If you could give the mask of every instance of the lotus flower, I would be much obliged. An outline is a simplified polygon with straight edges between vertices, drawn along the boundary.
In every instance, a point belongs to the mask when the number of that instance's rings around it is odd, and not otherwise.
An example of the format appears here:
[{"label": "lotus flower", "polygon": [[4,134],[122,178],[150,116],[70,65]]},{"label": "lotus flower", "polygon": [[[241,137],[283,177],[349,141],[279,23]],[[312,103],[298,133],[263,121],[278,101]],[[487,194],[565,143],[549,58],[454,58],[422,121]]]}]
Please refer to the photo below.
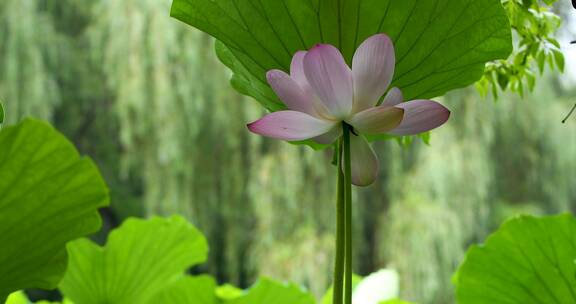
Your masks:
[{"label": "lotus flower", "polygon": [[[358,186],[366,186],[373,183],[378,173],[378,158],[363,135],[372,134],[413,135],[439,127],[449,119],[450,111],[440,104],[430,100],[415,100],[404,102],[401,90],[397,87],[387,90],[393,79],[395,64],[395,55],[392,41],[384,34],[377,34],[364,41],[357,50],[353,58],[352,68],[348,67],[340,51],[332,45],[318,44],[307,52],[299,51],[293,57],[289,74],[279,70],[272,70],[267,73],[267,79],[272,88],[289,110],[275,112],[247,125],[250,131],[264,136],[289,141],[299,141],[311,139],[319,143],[328,144],[333,143],[342,133],[344,122],[354,128],[351,137],[351,155],[352,183]],[[381,104],[380,99],[387,92]]]}]

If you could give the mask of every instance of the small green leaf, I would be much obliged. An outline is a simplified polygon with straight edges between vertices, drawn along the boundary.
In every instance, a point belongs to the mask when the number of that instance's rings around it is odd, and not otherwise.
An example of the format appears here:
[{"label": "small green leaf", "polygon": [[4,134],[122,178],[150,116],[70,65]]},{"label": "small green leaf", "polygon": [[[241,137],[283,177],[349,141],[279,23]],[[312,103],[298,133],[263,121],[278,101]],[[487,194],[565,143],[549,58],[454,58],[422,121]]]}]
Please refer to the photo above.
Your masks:
[{"label": "small green leaf", "polygon": [[425,132],[418,135],[421,139],[426,145],[430,146],[431,142],[431,132],[429,131],[427,132]]},{"label": "small green leaf", "polygon": [[553,70],[555,65],[555,61],[554,54],[552,53],[547,53],[547,62],[551,70]]},{"label": "small green leaf", "polygon": [[496,100],[498,99],[498,89],[496,85],[494,83],[491,90],[493,99]]},{"label": "small green leaf", "polygon": [[35,288],[50,289],[55,288],[65,272],[67,261],[66,243],[70,241],[97,231],[102,224],[97,209],[108,204],[108,191],[94,163],[87,158],[80,157],[73,145],[62,135],[47,124],[39,121],[28,119],[17,125],[5,128],[0,133],[0,243],[3,247],[0,251],[0,303],[12,292],[27,288]]},{"label": "small green leaf", "polygon": [[526,59],[526,55],[525,52],[520,52],[515,55],[513,63],[516,66],[520,66],[524,64],[525,64]]},{"label": "small green leaf", "polygon": [[558,50],[553,50],[554,60],[555,58],[556,65],[561,72],[564,72],[565,66],[565,60],[564,56],[562,52]]},{"label": "small green leaf", "polygon": [[314,304],[316,299],[309,293],[304,291],[298,286],[291,284],[282,284],[269,279],[264,278],[261,279],[248,290],[246,294],[238,298],[225,302],[228,304]]},{"label": "small green leaf", "polygon": [[111,233],[106,246],[101,247],[86,239],[77,240],[69,244],[70,262],[65,276],[59,286],[62,292],[75,303],[89,304],[110,303],[146,303],[158,292],[169,286],[183,274],[187,268],[205,261],[207,257],[207,243],[203,235],[193,226],[182,218],[176,216],[168,219],[160,218],[153,218],[149,220],[131,218],[125,221],[122,226]]},{"label": "small green leaf", "polygon": [[498,73],[497,80],[500,87],[502,91],[506,90],[507,87],[509,83],[509,78],[507,74],[504,72],[502,71]]},{"label": "small green leaf", "polygon": [[485,245],[471,247],[468,251],[464,261],[454,278],[457,288],[457,302],[462,304],[509,303],[576,303],[576,220],[572,215],[563,215],[538,218],[530,216],[521,216],[505,222],[499,230],[489,237]]},{"label": "small green leaf", "polygon": [[551,37],[547,38],[546,40],[557,48],[560,49],[561,47],[560,43],[555,39]]},{"label": "small green leaf", "polygon": [[527,70],[525,76],[527,80],[530,92],[531,91],[533,91],[535,87],[536,82],[536,78],[534,74],[529,70]]},{"label": "small green leaf", "polygon": [[524,86],[522,81],[521,80],[517,80],[519,81],[516,81],[517,87],[517,92],[520,96],[521,97],[523,98],[524,96]]},{"label": "small green leaf", "polygon": [[545,67],[546,59],[546,55],[545,51],[540,51],[542,52],[539,52],[536,58],[538,66],[538,68],[541,74],[543,74]]}]

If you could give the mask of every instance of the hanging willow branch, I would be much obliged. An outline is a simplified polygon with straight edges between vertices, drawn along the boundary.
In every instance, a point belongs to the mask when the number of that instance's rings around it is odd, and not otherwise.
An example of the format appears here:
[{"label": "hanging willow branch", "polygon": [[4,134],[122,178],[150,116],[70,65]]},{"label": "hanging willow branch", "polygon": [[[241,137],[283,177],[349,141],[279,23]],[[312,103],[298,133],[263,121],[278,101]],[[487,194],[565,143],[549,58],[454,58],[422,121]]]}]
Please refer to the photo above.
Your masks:
[{"label": "hanging willow branch", "polygon": [[7,122],[12,123],[24,116],[30,115],[46,119],[51,118],[54,106],[58,104],[60,94],[53,73],[49,67],[49,51],[51,44],[58,40],[48,16],[41,12],[39,8],[39,1],[33,0],[3,0],[0,5],[0,97],[5,103]]}]

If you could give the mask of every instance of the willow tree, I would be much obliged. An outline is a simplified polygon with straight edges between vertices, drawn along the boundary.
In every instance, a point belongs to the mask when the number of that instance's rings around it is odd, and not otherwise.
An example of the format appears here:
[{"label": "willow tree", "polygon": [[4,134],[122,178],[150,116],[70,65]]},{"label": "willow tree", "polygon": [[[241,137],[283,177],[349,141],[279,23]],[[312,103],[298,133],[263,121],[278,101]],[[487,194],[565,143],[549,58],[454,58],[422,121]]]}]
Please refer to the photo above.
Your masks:
[{"label": "willow tree", "polygon": [[50,46],[60,40],[55,32],[49,15],[43,13],[40,6],[41,2],[34,0],[5,0],[0,3],[0,99],[5,101],[7,121],[11,123],[23,116],[30,115],[47,119],[52,118],[54,106],[58,104],[60,92],[56,82],[56,78],[52,72],[55,57]]}]

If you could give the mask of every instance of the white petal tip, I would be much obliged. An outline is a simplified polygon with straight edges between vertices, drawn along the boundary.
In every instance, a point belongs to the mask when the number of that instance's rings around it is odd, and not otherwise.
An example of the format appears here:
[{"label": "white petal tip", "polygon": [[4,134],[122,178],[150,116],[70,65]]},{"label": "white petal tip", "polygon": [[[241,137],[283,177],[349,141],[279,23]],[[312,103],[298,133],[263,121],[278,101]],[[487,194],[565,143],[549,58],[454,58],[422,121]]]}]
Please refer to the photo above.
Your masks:
[{"label": "white petal tip", "polygon": [[280,70],[270,70],[266,73],[266,77],[268,81],[269,82],[270,82],[275,79],[287,76],[287,74]]}]

